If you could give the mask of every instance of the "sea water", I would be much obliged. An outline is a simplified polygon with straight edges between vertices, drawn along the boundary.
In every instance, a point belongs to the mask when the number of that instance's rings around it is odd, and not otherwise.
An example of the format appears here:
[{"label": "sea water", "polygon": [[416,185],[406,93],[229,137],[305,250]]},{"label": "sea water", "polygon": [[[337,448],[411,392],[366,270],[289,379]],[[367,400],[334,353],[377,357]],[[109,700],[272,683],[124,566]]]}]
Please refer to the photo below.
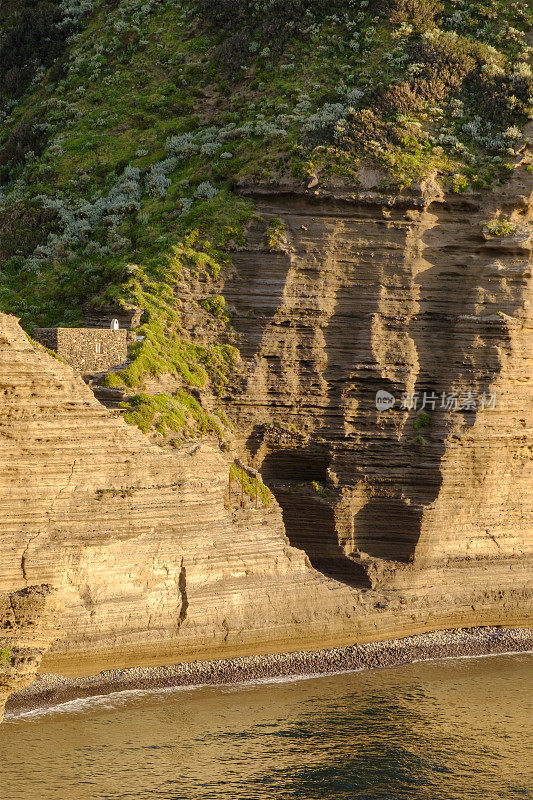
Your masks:
[{"label": "sea water", "polygon": [[287,679],[228,686],[146,692],[132,691],[67,703],[54,709],[9,716],[0,728],[0,797],[4,800],[212,800],[279,800],[289,798],[314,800],[510,800],[533,797],[533,750],[531,734],[533,670],[533,654],[511,655],[418,663],[394,668],[301,679]]}]

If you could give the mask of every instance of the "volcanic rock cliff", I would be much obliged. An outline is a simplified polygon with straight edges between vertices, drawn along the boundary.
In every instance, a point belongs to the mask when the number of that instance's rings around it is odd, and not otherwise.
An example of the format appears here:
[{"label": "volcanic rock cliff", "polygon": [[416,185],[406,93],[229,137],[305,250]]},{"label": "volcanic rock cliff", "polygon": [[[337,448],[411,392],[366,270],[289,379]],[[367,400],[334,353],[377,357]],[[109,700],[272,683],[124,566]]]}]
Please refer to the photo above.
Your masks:
[{"label": "volcanic rock cliff", "polygon": [[[250,231],[250,248],[234,254],[238,275],[224,292],[233,306],[245,361],[228,400],[228,410],[242,433],[241,449],[263,473],[282,507],[290,542],[305,549],[315,567],[354,586],[442,585],[450,597],[467,584],[486,597],[519,596],[527,581],[533,540],[533,484],[531,472],[533,383],[533,347],[531,294],[531,179],[520,169],[501,192],[482,196],[444,196],[428,183],[418,195],[389,197],[375,192],[353,194],[252,190],[263,217]],[[265,246],[265,231],[271,219],[281,219],[286,236],[277,253]],[[491,236],[485,223],[494,215],[512,218],[512,234]],[[384,390],[396,399],[392,409],[378,410],[375,393]]]},{"label": "volcanic rock cliff", "polygon": [[[164,450],[150,443],[140,432],[108,413],[70,367],[32,345],[13,317],[0,314],[0,447],[2,466],[0,474],[0,590],[5,593],[45,583],[55,590],[63,632],[51,653],[48,668],[81,672],[104,666],[177,659],[184,654],[249,643],[250,648],[273,641],[286,642],[300,634],[317,639],[327,634],[341,607],[346,630],[354,601],[345,586],[334,584],[310,568],[304,552],[288,546],[278,506],[230,509],[227,499],[229,464],[212,445],[196,442],[178,451]],[[34,647],[44,653],[49,642],[36,634]],[[19,642],[2,634],[0,647],[18,646]],[[2,613],[2,628],[13,627]]]},{"label": "volcanic rock cliff", "polygon": [[[33,630],[33,650],[26,667],[2,681],[6,691],[30,679],[44,653],[41,669],[79,675],[112,666],[174,662],[201,653],[207,657],[383,638],[442,627],[479,624],[527,624],[531,611],[532,492],[531,471],[531,274],[527,228],[530,205],[525,185],[518,184],[482,203],[474,197],[351,195],[255,191],[261,215],[249,231],[249,246],[235,253],[236,276],[224,289],[239,333],[243,362],[226,400],[241,457],[260,469],[280,505],[242,508],[228,497],[229,457],[209,442],[196,441],[177,449],[159,447],[104,408],[73,370],[30,342],[13,317],[0,314],[0,591],[5,594],[1,648],[11,648],[10,671]],[[53,597],[62,633],[51,627],[46,604],[29,625],[9,623],[11,598],[22,589],[31,596]],[[494,210],[514,217],[514,235],[493,238],[482,225]],[[264,246],[265,225],[272,216],[283,220],[286,235],[277,253]],[[379,389],[395,397],[393,408],[379,411],[374,400]],[[458,396],[458,407],[441,407],[441,394]],[[418,395],[417,408],[401,408],[403,395]],[[467,392],[476,395],[476,408],[461,407]]]},{"label": "volcanic rock cliff", "polygon": [[2,720],[5,701],[10,693],[25,686],[32,680],[41,661],[42,655],[61,634],[57,614],[57,605],[52,587],[45,585],[22,588],[15,592],[0,595],[0,721]]}]

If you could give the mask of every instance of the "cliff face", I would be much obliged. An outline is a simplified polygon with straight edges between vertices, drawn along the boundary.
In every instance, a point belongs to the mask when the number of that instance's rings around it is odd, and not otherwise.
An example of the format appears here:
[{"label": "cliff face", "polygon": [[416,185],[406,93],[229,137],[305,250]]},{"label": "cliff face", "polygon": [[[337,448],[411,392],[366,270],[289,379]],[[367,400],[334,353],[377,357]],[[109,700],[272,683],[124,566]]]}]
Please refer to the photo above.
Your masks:
[{"label": "cliff face", "polygon": [[[241,446],[270,485],[282,507],[290,542],[305,549],[315,567],[352,585],[379,588],[445,585],[447,596],[463,594],[466,584],[481,598],[522,595],[528,580],[533,539],[533,483],[531,478],[533,346],[531,296],[531,179],[522,170],[503,192],[478,198],[432,194],[395,198],[369,192],[356,196],[255,192],[263,220],[252,228],[250,249],[234,253],[238,274],[225,293],[233,307],[246,361],[228,399],[228,410],[242,433]],[[285,240],[277,253],[265,248],[265,229],[274,217],[286,225]],[[487,235],[484,224],[498,213],[513,220],[514,233],[501,237]],[[388,411],[376,408],[376,393],[382,389],[396,399]]]},{"label": "cliff face", "polygon": [[[353,614],[354,599],[343,585],[333,585],[309,567],[305,553],[289,546],[276,502],[267,509],[227,507],[229,463],[209,443],[193,443],[179,451],[165,450],[150,443],[141,433],[106,411],[71,368],[31,345],[14,318],[0,314],[0,550],[0,591],[7,592],[42,583],[55,587],[64,634],[46,661],[48,669],[86,671],[107,666],[180,658],[183,654],[250,643],[286,642],[299,634],[314,638],[326,634],[338,608]],[[336,630],[349,626],[347,619]]]},{"label": "cliff face", "polygon": [[43,585],[29,587],[7,594],[0,595],[0,722],[2,721],[5,702],[10,693],[24,686],[31,681],[40,664],[43,654],[61,634],[57,616],[57,606],[53,590],[50,586]]},{"label": "cliff face", "polygon": [[[31,344],[13,317],[0,314],[0,591],[6,594],[45,584],[52,589],[63,634],[51,633],[44,610],[34,655],[10,687],[29,680],[45,653],[40,669],[79,675],[107,667],[175,662],[201,653],[205,657],[385,638],[441,627],[483,624],[526,624],[531,615],[532,485],[528,464],[531,454],[531,291],[526,187],[516,184],[512,192],[480,203],[474,198],[389,198],[376,194],[342,197],[263,192],[257,197],[263,219],[280,218],[287,227],[279,252],[264,248],[265,223],[253,223],[249,247],[234,254],[237,275],[224,294],[233,307],[244,361],[225,403],[237,427],[237,449],[261,471],[277,499],[269,508],[241,507],[228,497],[229,458],[208,442],[193,442],[179,449],[161,448],[103,408],[72,369]],[[488,238],[481,224],[498,210],[514,218],[514,235]],[[25,647],[24,625],[0,639],[0,647]],[[382,389],[396,398],[391,410],[379,410],[374,399]],[[401,409],[401,394],[418,395],[417,408]],[[442,393],[459,397],[458,410],[441,406]],[[476,398],[477,408],[460,408],[468,391]]]}]

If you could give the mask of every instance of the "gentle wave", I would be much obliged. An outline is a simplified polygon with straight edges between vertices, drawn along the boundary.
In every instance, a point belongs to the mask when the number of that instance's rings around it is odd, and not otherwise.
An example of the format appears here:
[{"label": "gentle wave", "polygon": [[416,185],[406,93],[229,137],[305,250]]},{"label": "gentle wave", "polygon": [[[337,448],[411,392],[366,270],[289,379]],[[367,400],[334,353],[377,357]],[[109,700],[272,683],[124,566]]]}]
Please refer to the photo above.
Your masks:
[{"label": "gentle wave", "polygon": [[106,710],[115,710],[125,705],[130,701],[149,695],[153,695],[183,691],[190,691],[203,688],[208,684],[165,687],[150,689],[130,689],[82,698],[76,698],[56,705],[43,707],[21,712],[6,712],[4,718],[5,722],[26,718],[35,718],[51,714],[71,713],[81,711],[95,710],[95,708]]},{"label": "gentle wave", "polygon": [[[289,675],[258,678],[219,684],[206,683],[190,685],[181,685],[143,689],[129,689],[81,698],[77,698],[55,705],[19,712],[5,712],[4,722],[16,721],[23,719],[33,719],[52,714],[68,714],[100,710],[115,711],[136,700],[144,697],[206,689],[215,689],[227,692],[235,692],[247,687],[272,684],[285,684],[321,678],[327,678],[367,671],[366,667],[355,669]],[[393,669],[411,664],[491,658],[507,656],[511,657],[533,655],[533,649],[524,651],[510,651],[473,655],[464,655],[417,659],[401,664],[385,666],[380,669]]]},{"label": "gentle wave", "polygon": [[413,664],[418,663],[425,663],[451,661],[469,659],[480,659],[497,657],[533,655],[533,650],[525,650],[521,651],[504,651],[496,653],[476,654],[470,654],[446,656],[432,658],[414,659],[409,663]]},{"label": "gentle wave", "polygon": [[250,686],[269,684],[281,684],[358,672],[364,670],[358,669],[323,673],[310,673],[306,674],[257,678],[229,683],[218,684],[206,683],[190,685],[182,685],[144,689],[130,689],[82,698],[76,698],[56,705],[43,707],[21,712],[6,712],[4,718],[6,722],[15,720],[41,717],[45,715],[54,714],[70,713],[93,710],[117,710],[129,702],[143,697],[204,689],[215,689],[225,691],[238,691]]}]

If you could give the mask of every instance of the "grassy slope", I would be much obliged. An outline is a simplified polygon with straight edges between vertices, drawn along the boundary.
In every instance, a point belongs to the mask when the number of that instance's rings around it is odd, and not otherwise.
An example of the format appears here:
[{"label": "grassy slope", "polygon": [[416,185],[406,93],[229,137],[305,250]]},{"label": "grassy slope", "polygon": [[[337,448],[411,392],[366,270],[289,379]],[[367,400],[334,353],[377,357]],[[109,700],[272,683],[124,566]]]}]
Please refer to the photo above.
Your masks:
[{"label": "grassy slope", "polygon": [[[227,250],[243,241],[244,228],[255,210],[231,190],[238,181],[303,180],[310,174],[342,176],[356,188],[358,167],[371,161],[387,171],[387,188],[393,191],[436,171],[445,185],[456,192],[480,189],[504,178],[521,139],[516,128],[525,122],[529,79],[524,32],[532,20],[527,5],[496,0],[446,2],[439,11],[431,0],[333,1],[325,12],[320,2],[302,3],[314,12],[302,17],[301,2],[295,2],[295,18],[286,20],[287,40],[275,50],[276,10],[255,12],[240,20],[233,0],[205,6],[228,12],[219,20],[197,15],[203,0],[94,2],[62,54],[43,67],[19,98],[3,88],[5,117],[0,138],[5,185],[0,218],[0,309],[19,315],[26,326],[79,323],[83,304],[134,303],[146,309],[131,367],[107,383],[141,388],[148,375],[176,373],[183,386],[219,392],[238,355],[232,344],[231,327],[217,300],[231,264]],[[216,420],[206,421],[183,394],[173,399],[179,409],[160,399],[158,405],[172,410],[173,428],[195,431],[219,431]],[[180,310],[184,289],[193,284],[202,291],[189,300],[211,332],[200,343],[191,341]],[[155,405],[137,398],[128,418],[144,427]]]}]

